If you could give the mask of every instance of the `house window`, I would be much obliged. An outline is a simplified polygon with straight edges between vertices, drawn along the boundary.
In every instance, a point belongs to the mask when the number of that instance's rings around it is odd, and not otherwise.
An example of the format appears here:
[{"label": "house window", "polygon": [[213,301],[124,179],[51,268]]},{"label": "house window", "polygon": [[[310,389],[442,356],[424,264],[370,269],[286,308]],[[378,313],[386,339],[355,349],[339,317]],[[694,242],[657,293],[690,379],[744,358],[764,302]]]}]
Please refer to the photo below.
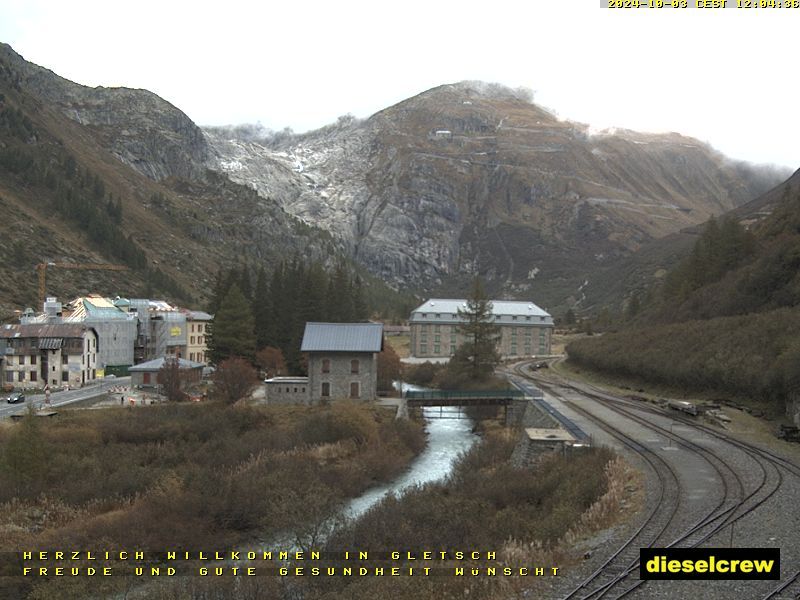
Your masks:
[{"label": "house window", "polygon": [[37,372],[35,371],[31,371],[30,374],[30,381],[32,382],[36,382],[37,380]]},{"label": "house window", "polygon": [[434,327],[434,331],[437,332],[439,332],[441,329],[441,325],[437,324]]},{"label": "house window", "polygon": [[321,388],[321,396],[324,397],[329,397],[330,395],[330,383],[327,382],[323,382]]},{"label": "house window", "polygon": [[360,398],[360,387],[359,382],[351,382],[350,387],[350,398]]},{"label": "house window", "polygon": [[451,344],[450,347],[450,354],[451,356],[455,354],[456,350],[456,346],[455,344]]},{"label": "house window", "polygon": [[359,360],[357,359],[353,359],[355,360],[351,360],[351,374],[358,374],[359,372]]},{"label": "house window", "polygon": [[512,315],[512,320],[515,321],[517,320],[517,316],[515,314],[513,317]]},{"label": "house window", "polygon": [[67,364],[68,362],[68,357],[66,354],[62,354],[62,364]]},{"label": "house window", "polygon": [[427,354],[427,344],[423,343],[420,346],[420,353],[423,354]]},{"label": "house window", "polygon": [[301,390],[302,393],[305,393],[306,389],[305,387],[302,387]]},{"label": "house window", "polygon": [[62,382],[68,382],[69,378],[69,374],[68,371],[62,371],[61,378]]},{"label": "house window", "polygon": [[194,345],[195,343],[195,336],[191,336],[190,339],[190,344]]},{"label": "house window", "polygon": [[8,383],[12,383],[13,381],[13,371],[7,371],[6,374],[6,380]]},{"label": "house window", "polygon": [[36,365],[37,361],[37,357],[34,355],[33,354],[30,358],[30,364],[32,365]]},{"label": "house window", "polygon": [[437,356],[440,352],[440,346],[439,344],[435,344],[434,347],[434,354],[437,354]]},{"label": "house window", "polygon": [[[323,359],[322,361],[321,372],[324,373],[330,373],[330,359]],[[322,394],[325,395],[327,394]]]}]

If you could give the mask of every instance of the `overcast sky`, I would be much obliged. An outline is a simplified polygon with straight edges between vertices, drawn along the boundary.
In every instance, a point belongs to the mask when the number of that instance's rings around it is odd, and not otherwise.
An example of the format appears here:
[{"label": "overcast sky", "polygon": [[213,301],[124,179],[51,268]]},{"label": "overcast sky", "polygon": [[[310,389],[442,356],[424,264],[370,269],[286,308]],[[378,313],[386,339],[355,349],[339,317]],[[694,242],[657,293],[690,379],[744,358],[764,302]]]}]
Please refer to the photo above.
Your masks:
[{"label": "overcast sky", "polygon": [[340,0],[239,1],[138,0],[134,2],[88,1],[0,0],[0,38],[30,61],[46,67],[67,78],[86,85],[123,86],[149,89],[183,110],[201,126],[259,121],[268,128],[302,131],[324,125],[349,112],[361,118],[434,86],[466,79],[490,81],[534,90],[536,101],[566,118],[602,128],[614,126],[645,131],[674,131],[700,138],[734,158],[800,168],[800,135],[797,32],[800,28],[800,9],[662,9],[614,10],[601,7],[599,0],[406,0],[395,2]]}]

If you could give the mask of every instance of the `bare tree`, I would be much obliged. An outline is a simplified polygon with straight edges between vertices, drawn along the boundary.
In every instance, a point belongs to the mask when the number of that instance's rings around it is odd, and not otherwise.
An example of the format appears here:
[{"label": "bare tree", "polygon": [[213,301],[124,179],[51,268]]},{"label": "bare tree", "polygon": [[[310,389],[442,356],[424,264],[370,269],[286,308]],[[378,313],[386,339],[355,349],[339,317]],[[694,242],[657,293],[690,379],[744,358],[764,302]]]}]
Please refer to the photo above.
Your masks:
[{"label": "bare tree", "polygon": [[232,404],[249,395],[258,381],[256,370],[247,360],[239,357],[232,357],[221,362],[214,373],[213,377],[215,392],[218,398],[228,403]]}]

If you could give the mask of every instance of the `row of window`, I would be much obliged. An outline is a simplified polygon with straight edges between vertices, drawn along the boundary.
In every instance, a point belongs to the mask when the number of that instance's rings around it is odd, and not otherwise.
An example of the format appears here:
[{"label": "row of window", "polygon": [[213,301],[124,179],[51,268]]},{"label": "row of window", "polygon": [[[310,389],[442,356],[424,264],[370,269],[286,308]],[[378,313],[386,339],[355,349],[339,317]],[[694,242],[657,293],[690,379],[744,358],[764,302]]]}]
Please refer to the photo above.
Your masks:
[{"label": "row of window", "polygon": [[[322,359],[321,364],[321,373],[330,373],[331,361],[330,359]],[[358,374],[360,370],[360,361],[357,359],[352,359],[350,369],[351,374]]]},{"label": "row of window", "polygon": [[[203,323],[193,323],[190,325],[192,334],[196,331],[199,333],[203,333],[205,330],[205,324]],[[197,327],[197,329],[194,328]]]},{"label": "row of window", "polygon": [[[16,357],[16,366],[24,366],[28,365],[33,366],[37,365],[38,359],[37,355],[30,355],[26,357],[26,355],[20,355]],[[7,366],[15,366],[15,355],[10,355],[6,357],[6,362]],[[61,364],[68,364],[68,354],[61,354]],[[82,360],[83,358],[85,355],[82,355]]]},{"label": "row of window", "polygon": [[[360,399],[360,382],[350,382],[350,399]],[[330,382],[323,382],[321,385],[321,397],[330,397]]]},{"label": "row of window", "polygon": [[204,336],[200,336],[194,337],[196,336],[190,336],[190,344],[193,345],[197,344],[198,345],[202,345],[204,342]]},{"label": "row of window", "polygon": [[[32,382],[38,382],[38,371],[6,371],[5,378],[6,383],[14,383],[15,381],[14,374],[17,373],[16,382],[21,383],[26,381],[26,372],[28,375],[27,381]],[[63,370],[61,372],[61,382],[69,382],[69,371]],[[95,379],[95,371],[92,369],[91,379]]]},{"label": "row of window", "polygon": [[[497,315],[494,320],[498,320],[509,317],[509,315]],[[529,322],[535,319],[531,315],[526,315],[524,320]],[[520,320],[520,317],[516,315],[511,315],[511,320],[514,321]],[[539,322],[545,322],[548,317],[542,316],[539,317]],[[428,318],[428,313],[421,313],[421,318],[426,319]],[[440,319],[443,315],[439,313],[435,313],[435,319]],[[455,314],[451,314],[451,319],[456,319],[459,317]]]}]

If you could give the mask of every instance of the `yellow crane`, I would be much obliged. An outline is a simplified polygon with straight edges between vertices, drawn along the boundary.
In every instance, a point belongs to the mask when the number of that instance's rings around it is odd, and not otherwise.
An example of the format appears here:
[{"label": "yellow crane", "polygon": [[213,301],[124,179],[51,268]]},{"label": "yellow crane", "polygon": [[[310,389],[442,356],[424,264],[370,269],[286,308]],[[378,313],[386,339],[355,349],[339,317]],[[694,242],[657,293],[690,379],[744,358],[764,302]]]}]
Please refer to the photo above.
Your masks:
[{"label": "yellow crane", "polygon": [[128,267],[122,265],[106,264],[82,263],[47,262],[37,264],[36,269],[38,273],[39,293],[39,307],[41,308],[44,304],[46,292],[46,271],[48,267],[52,267],[69,269],[92,270],[104,270],[123,271],[128,270]]}]

